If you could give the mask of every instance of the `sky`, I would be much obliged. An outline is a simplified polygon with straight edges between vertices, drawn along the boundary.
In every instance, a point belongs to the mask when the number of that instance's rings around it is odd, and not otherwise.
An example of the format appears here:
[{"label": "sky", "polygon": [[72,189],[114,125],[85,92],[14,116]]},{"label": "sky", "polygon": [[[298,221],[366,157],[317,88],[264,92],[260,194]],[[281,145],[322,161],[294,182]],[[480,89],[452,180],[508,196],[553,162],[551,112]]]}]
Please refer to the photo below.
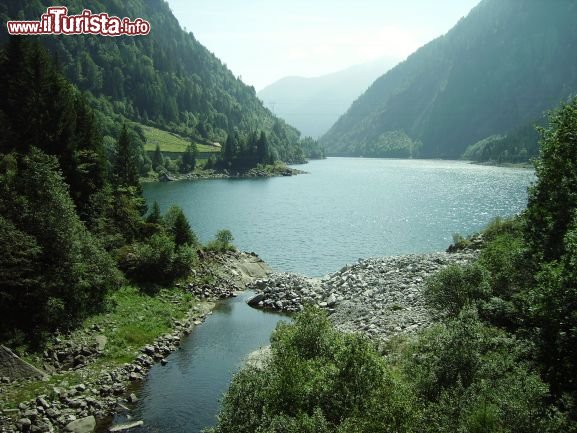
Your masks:
[{"label": "sky", "polygon": [[319,76],[382,57],[403,60],[417,49],[433,39],[444,34],[472,9],[481,0],[255,0],[168,0],[169,5],[183,28],[193,32],[197,40],[211,51],[247,84],[254,86],[257,91],[285,76]]}]

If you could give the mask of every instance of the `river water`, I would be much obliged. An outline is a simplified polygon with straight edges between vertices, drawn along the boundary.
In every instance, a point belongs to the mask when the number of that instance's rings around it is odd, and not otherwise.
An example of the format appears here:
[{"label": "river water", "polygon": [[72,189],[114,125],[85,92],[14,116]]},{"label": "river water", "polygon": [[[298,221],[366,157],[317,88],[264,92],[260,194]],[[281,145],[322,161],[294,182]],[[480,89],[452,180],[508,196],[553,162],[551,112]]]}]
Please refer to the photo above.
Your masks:
[{"label": "river water", "polygon": [[[129,430],[132,432],[199,433],[203,428],[214,425],[220,398],[227,389],[233,375],[244,363],[248,354],[269,344],[269,338],[279,320],[288,320],[286,316],[253,309],[246,304],[246,299],[251,296],[252,292],[245,292],[238,297],[220,302],[202,325],[195,327],[190,336],[184,338],[179,349],[167,358],[168,364],[164,366],[157,364],[151,369],[145,381],[134,390],[140,400],[131,408],[130,416],[134,419],[144,421],[144,426]],[[115,423],[128,422],[123,414],[116,417]]]}]

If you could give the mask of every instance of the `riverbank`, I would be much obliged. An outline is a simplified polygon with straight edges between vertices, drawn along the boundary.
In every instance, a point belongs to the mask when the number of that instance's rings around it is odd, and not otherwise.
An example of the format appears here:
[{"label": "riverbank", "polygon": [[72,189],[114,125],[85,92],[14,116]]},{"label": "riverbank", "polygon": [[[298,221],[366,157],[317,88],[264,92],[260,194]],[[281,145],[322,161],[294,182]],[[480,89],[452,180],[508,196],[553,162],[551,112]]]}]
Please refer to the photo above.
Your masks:
[{"label": "riverbank", "polygon": [[83,326],[70,334],[54,336],[42,352],[27,355],[23,358],[42,372],[42,377],[24,379],[2,378],[0,389],[0,432],[33,431],[39,432],[62,431],[93,431],[97,420],[108,418],[115,413],[126,410],[126,404],[134,402],[138,397],[128,392],[130,384],[142,380],[155,363],[166,363],[165,357],[179,347],[181,338],[187,335],[209,315],[217,299],[233,296],[255,278],[263,278],[271,270],[255,254],[230,252],[225,254],[206,253],[193,278],[170,289],[164,289],[154,296],[144,295],[134,288],[124,288],[110,297],[108,311],[86,321]]},{"label": "riverbank", "polygon": [[257,295],[249,301],[249,305],[259,308],[288,312],[295,312],[301,310],[305,304],[312,304],[329,311],[331,319],[338,329],[348,332],[363,332],[373,339],[384,343],[395,336],[414,334],[432,325],[434,321],[434,317],[425,304],[422,294],[427,278],[449,265],[470,263],[478,256],[478,251],[472,248],[450,253],[446,252],[426,254],[364,259],[353,265],[343,267],[342,269],[321,279],[308,278],[295,274],[274,274],[267,278],[258,280],[250,284],[249,288],[256,291]]},{"label": "riverbank", "polygon": [[139,179],[144,183],[159,182],[167,182],[189,180],[222,179],[245,179],[260,178],[283,177],[287,177],[308,173],[304,171],[289,167],[283,164],[276,164],[267,166],[259,166],[251,169],[245,172],[238,172],[226,170],[203,169],[195,170],[194,172],[185,174],[173,173],[168,173],[158,174]]}]

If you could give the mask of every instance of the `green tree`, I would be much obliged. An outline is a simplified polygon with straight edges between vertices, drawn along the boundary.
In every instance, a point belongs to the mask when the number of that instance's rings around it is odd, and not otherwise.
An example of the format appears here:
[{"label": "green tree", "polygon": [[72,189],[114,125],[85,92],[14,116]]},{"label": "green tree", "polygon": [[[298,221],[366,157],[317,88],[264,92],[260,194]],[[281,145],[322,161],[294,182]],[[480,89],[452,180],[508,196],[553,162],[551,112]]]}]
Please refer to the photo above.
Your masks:
[{"label": "green tree", "polygon": [[345,335],[335,331],[323,311],[310,307],[299,314],[291,324],[280,323],[271,339],[271,354],[263,363],[262,368],[248,367],[240,371],[235,377],[223,401],[218,423],[213,432],[221,433],[236,432],[336,432],[383,433],[393,431],[408,431],[414,417],[410,410],[410,399],[404,394],[405,388],[394,380],[383,359],[368,340],[358,335]]},{"label": "green tree", "polygon": [[265,132],[261,131],[260,135],[256,143],[257,161],[258,163],[267,164],[272,164],[272,160],[268,140]]},{"label": "green tree", "polygon": [[153,203],[152,208],[146,219],[147,224],[148,223],[155,224],[161,224],[163,220],[158,202],[155,200]]},{"label": "green tree", "polygon": [[194,142],[189,145],[185,151],[182,156],[181,171],[183,173],[187,173],[192,172],[196,168],[198,153],[197,145]]},{"label": "green tree", "polygon": [[118,186],[127,187],[140,187],[139,182],[137,156],[132,145],[126,124],[123,124],[121,132],[117,142],[116,157],[114,175],[115,181]]},{"label": "green tree", "polygon": [[153,170],[157,172],[163,168],[164,168],[164,161],[163,156],[160,149],[160,146],[157,144],[154,152],[152,158],[152,166]]},{"label": "green tree", "polygon": [[195,246],[198,244],[198,240],[181,208],[177,206],[172,206],[166,213],[164,217],[164,221],[167,228],[172,235],[176,246],[188,245]]},{"label": "green tree", "polygon": [[[32,147],[28,155],[17,157],[17,166],[7,164],[0,176],[0,214],[2,218],[2,250],[6,252],[1,267],[4,280],[0,285],[8,290],[1,295],[13,299],[12,309],[3,316],[1,331],[3,335],[19,329],[31,337],[31,341],[36,341],[43,336],[43,331],[69,327],[88,314],[98,310],[107,292],[117,287],[121,279],[110,256],[101,248],[98,241],[87,231],[77,215],[56,159]],[[17,238],[22,244],[22,250],[19,254],[10,245]],[[15,281],[16,263],[19,263],[20,282]]]},{"label": "green tree", "polygon": [[541,135],[541,144],[540,157],[536,164],[536,173],[538,180],[530,190],[527,213],[528,221],[527,227],[529,240],[534,253],[542,256],[546,262],[560,258],[565,251],[565,244],[563,239],[576,215],[577,203],[577,97],[550,114],[549,127],[540,129]]},{"label": "green tree", "polygon": [[238,142],[237,138],[236,133],[230,133],[227,137],[225,144],[221,151],[221,156],[222,162],[226,168],[230,168],[233,164],[237,153]]},{"label": "green tree", "polygon": [[570,102],[562,104],[558,110],[550,114],[549,127],[541,130],[541,156],[536,165],[537,181],[531,189],[527,214],[526,235],[533,264],[535,279],[529,287],[529,294],[525,298],[525,311],[527,318],[538,331],[536,340],[545,376],[551,384],[554,394],[558,397],[568,392],[577,402],[577,275],[575,271],[577,263],[577,97]]},{"label": "green tree", "polygon": [[101,137],[98,131],[94,113],[89,107],[86,98],[78,93],[65,79],[38,42],[25,38],[11,38],[5,52],[7,56],[0,56],[0,92],[3,96],[0,101],[0,126],[3,132],[0,136],[0,150],[7,154],[13,150],[25,153],[32,146],[57,157],[66,180],[70,187],[70,193],[84,222],[89,218],[88,209],[91,196],[101,188],[106,180],[106,167]]}]

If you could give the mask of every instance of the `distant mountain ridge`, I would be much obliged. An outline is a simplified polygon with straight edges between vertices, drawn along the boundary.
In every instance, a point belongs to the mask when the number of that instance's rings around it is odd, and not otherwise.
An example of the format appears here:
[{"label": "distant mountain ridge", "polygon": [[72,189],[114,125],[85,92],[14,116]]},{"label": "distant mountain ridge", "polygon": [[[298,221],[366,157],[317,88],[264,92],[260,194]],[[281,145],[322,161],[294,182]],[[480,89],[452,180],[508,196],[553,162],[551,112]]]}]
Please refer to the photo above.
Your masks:
[{"label": "distant mountain ridge", "polygon": [[382,58],[371,62],[360,64],[326,75],[315,77],[307,77],[291,76],[282,78],[256,94],[270,110],[301,131],[304,136],[310,136],[316,139],[326,132],[358,96],[368,88],[371,83],[398,62],[392,58]]},{"label": "distant mountain ridge", "polygon": [[366,92],[357,99],[347,111],[320,140],[328,154],[376,156],[390,156],[387,149],[391,134],[400,134],[407,142],[404,156],[456,158],[461,156],[468,147],[488,137],[507,134],[542,118],[543,112],[557,106],[559,102],[577,91],[577,62],[574,57],[577,50],[577,2],[566,0],[484,0],[445,35],[424,46],[403,62],[375,81]]}]

